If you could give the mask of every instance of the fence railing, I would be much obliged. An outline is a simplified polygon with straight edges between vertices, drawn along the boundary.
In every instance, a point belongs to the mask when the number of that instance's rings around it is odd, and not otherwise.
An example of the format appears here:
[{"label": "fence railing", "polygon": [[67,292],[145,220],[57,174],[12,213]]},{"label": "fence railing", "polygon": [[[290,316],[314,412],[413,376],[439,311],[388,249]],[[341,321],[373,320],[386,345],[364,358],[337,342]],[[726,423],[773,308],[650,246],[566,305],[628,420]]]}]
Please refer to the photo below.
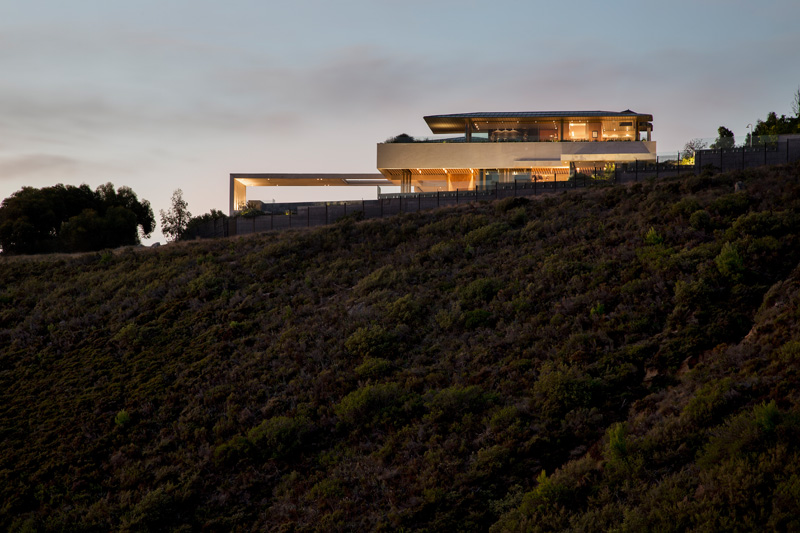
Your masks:
[{"label": "fence railing", "polygon": [[406,212],[413,212],[479,201],[499,199],[516,196],[533,196],[589,187],[600,184],[622,184],[663,177],[695,174],[706,168],[720,171],[786,163],[800,160],[800,139],[789,139],[784,141],[763,144],[758,146],[696,151],[690,165],[684,153],[659,155],[654,162],[636,161],[632,163],[614,165],[613,169],[594,168],[586,169],[569,178],[537,178],[533,181],[517,181],[506,183],[494,183],[491,187],[465,190],[413,193],[382,194],[379,199],[300,206],[294,212],[246,217],[242,216],[212,220],[193,228],[186,237],[190,239],[234,236],[261,232],[328,225],[349,216],[360,219],[380,218]]}]

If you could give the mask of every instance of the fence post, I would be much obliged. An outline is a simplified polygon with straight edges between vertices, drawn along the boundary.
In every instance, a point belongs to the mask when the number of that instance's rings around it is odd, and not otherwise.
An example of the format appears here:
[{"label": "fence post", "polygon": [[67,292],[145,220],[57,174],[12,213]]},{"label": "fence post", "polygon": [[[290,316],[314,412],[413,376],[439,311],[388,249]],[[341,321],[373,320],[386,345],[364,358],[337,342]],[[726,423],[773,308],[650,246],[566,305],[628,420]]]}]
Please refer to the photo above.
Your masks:
[{"label": "fence post", "polygon": [[362,213],[365,220],[366,218],[365,202],[363,198],[362,199]]},{"label": "fence post", "polygon": [[495,183],[495,199],[498,199],[498,195],[499,181]]},{"label": "fence post", "polygon": [[421,211],[421,193],[417,193],[418,203],[418,208],[417,210],[418,212]]},{"label": "fence post", "polygon": [[658,160],[658,156],[656,156],[656,176],[657,180],[659,176],[659,169]]},{"label": "fence post", "polygon": [[441,191],[437,190],[437,208],[440,207],[440,192]]},{"label": "fence post", "polygon": [[517,182],[515,177],[514,179],[514,183],[513,192],[514,192],[513,196],[516,197],[517,195]]},{"label": "fence post", "polygon": [[459,190],[457,187],[456,191],[456,195],[457,205],[459,204]]},{"label": "fence post", "polygon": [[329,224],[328,209],[328,202],[325,202],[325,223],[326,225]]}]

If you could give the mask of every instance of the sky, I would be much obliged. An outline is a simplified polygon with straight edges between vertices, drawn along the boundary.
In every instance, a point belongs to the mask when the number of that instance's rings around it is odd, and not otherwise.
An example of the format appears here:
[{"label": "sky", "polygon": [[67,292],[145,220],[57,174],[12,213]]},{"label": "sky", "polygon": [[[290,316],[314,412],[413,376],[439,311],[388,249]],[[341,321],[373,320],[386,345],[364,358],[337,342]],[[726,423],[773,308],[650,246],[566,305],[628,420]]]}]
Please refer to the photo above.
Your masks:
[{"label": "sky", "polygon": [[[434,114],[501,111],[599,110],[652,113],[658,153],[676,151],[692,138],[713,138],[722,124],[743,140],[748,127],[772,111],[790,116],[792,97],[800,84],[800,2],[794,0],[595,1],[437,0],[226,0],[0,0],[0,199],[26,186],[47,187],[58,183],[127,186],[151,203],[158,222],[160,209],[169,209],[172,192],[180,187],[192,213],[199,216],[213,208],[227,212],[230,173],[263,172],[376,172],[376,144],[396,134],[430,135],[422,116]],[[260,188],[248,198],[291,201],[296,192]],[[145,243],[165,240],[158,230]],[[324,200],[316,190],[310,199]]]}]

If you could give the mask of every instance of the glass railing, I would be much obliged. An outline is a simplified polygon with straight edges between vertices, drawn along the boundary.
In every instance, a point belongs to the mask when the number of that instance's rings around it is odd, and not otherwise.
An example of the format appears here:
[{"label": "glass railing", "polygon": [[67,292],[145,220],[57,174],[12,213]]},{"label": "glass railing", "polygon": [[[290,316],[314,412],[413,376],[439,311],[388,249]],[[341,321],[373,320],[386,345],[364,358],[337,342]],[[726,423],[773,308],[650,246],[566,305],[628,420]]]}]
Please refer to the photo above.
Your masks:
[{"label": "glass railing", "polygon": [[[558,142],[568,143],[573,142],[633,142],[633,139],[610,139],[602,141],[594,141],[591,139],[582,139],[578,140],[566,139],[565,140],[551,139],[534,140],[517,138],[491,140],[484,137],[477,137],[473,136],[470,143],[520,143],[539,142],[543,143]],[[465,137],[422,137],[414,137],[412,141],[385,141],[379,144],[404,144],[427,143],[466,143]]]}]

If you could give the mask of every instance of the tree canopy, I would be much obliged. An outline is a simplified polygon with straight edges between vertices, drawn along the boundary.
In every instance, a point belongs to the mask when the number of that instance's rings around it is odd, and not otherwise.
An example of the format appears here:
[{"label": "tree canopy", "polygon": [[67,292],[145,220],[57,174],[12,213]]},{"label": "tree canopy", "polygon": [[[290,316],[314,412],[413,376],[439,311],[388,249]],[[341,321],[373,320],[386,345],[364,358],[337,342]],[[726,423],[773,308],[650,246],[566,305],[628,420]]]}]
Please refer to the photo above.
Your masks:
[{"label": "tree canopy", "polygon": [[183,198],[183,193],[181,189],[176,189],[171,198],[171,207],[168,211],[160,210],[160,214],[162,227],[162,232],[169,241],[177,241],[187,229],[189,222],[192,218],[191,214],[188,210],[188,204]]},{"label": "tree canopy", "polygon": [[735,143],[734,133],[729,129],[721,125],[718,129],[718,137],[716,141],[710,145],[712,149],[728,149],[734,147]]},{"label": "tree canopy", "polygon": [[765,121],[758,120],[753,132],[756,137],[774,135],[800,133],[800,117],[786,117],[785,115],[777,116],[775,112],[769,112]]},{"label": "tree canopy", "polygon": [[125,186],[115,190],[113,183],[107,183],[92,191],[86,183],[77,187],[63,184],[42,188],[24,187],[0,203],[0,245],[4,254],[32,254],[39,253],[89,251],[140,243],[140,234],[147,238],[155,228],[155,222],[150,203],[144,199],[140,201],[133,190]]}]

